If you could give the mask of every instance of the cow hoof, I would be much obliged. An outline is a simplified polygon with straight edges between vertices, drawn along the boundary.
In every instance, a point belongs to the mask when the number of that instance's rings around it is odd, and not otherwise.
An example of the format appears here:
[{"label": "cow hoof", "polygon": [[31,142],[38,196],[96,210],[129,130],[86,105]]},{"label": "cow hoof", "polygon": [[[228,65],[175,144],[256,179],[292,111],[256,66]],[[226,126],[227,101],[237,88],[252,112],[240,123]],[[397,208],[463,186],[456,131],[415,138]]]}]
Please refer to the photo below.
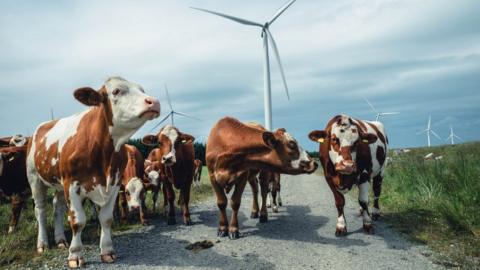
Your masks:
[{"label": "cow hoof", "polygon": [[220,237],[227,237],[229,235],[228,232],[229,231],[219,229],[217,232],[217,236]]},{"label": "cow hoof", "polygon": [[269,203],[267,203],[266,206],[267,208],[271,208],[271,204]]},{"label": "cow hoof", "polygon": [[373,224],[364,224],[363,226],[363,230],[365,234],[374,234],[374,228]]},{"label": "cow hoof", "polygon": [[253,219],[259,218],[259,216],[258,212],[251,212],[251,214],[250,218]]},{"label": "cow hoof", "polygon": [[68,242],[67,244],[66,240],[60,240],[59,242],[58,240],[57,247],[60,249],[67,249],[68,247]]},{"label": "cow hoof", "polygon": [[47,246],[46,245],[42,245],[44,246],[37,247],[37,253],[41,254],[44,253],[47,248]]},{"label": "cow hoof", "polygon": [[167,220],[167,225],[175,225],[176,223],[175,217],[168,217]]},{"label": "cow hoof", "polygon": [[372,220],[376,221],[380,218],[380,214],[378,213],[373,213],[372,216]]},{"label": "cow hoof", "polygon": [[81,268],[85,267],[86,262],[85,261],[83,257],[79,257],[81,258],[71,259],[69,259],[68,262],[68,267],[71,268]]},{"label": "cow hoof", "polygon": [[364,212],[363,208],[360,207],[359,210],[359,215],[362,216],[363,214],[363,210]]},{"label": "cow hoof", "polygon": [[278,213],[278,207],[277,206],[274,206],[273,205],[272,210],[274,213]]},{"label": "cow hoof", "polygon": [[341,228],[337,227],[336,229],[335,236],[339,237],[342,236],[346,236],[347,232],[347,231],[346,227]]},{"label": "cow hoof", "polygon": [[278,203],[279,206],[283,206],[282,202],[280,200]]},{"label": "cow hoof", "polygon": [[102,262],[105,263],[114,263],[116,259],[116,255],[113,253],[109,254],[100,255],[101,259]]},{"label": "cow hoof", "polygon": [[266,215],[260,215],[259,220],[260,223],[267,223],[268,221],[268,216]]},{"label": "cow hoof", "polygon": [[229,235],[229,239],[233,240],[238,239],[240,238],[240,234],[239,231],[233,231],[235,232],[230,232]]}]

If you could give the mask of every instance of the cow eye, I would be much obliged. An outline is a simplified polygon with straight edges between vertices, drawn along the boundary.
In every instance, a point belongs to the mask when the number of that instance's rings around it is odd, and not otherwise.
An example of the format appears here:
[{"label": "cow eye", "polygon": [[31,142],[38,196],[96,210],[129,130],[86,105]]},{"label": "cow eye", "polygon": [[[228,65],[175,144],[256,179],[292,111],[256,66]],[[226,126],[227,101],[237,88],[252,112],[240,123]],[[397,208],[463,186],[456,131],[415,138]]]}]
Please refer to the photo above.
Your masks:
[{"label": "cow eye", "polygon": [[111,93],[115,96],[116,96],[120,93],[120,89],[116,88],[118,89],[116,89]]}]

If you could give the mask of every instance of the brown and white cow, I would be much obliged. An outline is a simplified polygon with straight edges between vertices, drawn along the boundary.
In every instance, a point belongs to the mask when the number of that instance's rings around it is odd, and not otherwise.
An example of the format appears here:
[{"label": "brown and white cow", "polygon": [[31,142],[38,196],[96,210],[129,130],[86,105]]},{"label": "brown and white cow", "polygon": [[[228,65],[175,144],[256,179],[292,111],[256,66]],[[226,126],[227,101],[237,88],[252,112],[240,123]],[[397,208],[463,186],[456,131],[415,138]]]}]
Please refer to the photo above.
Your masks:
[{"label": "brown and white cow", "polygon": [[119,198],[121,208],[120,209],[120,215],[124,221],[127,217],[128,213],[138,213],[142,225],[147,225],[147,220],[145,216],[145,199],[146,187],[143,179],[144,173],[144,160],[142,155],[138,149],[135,146],[126,144],[125,147],[127,158],[127,162],[122,179]]},{"label": "brown and white cow", "polygon": [[201,176],[203,165],[202,161],[198,159],[195,159],[194,162],[194,176],[193,183],[196,189],[198,189],[200,186]]},{"label": "brown and white cow", "polygon": [[27,199],[30,195],[30,188],[26,174],[26,158],[27,146],[16,146],[0,147],[0,196],[10,197],[12,209],[12,214],[9,225],[8,233],[12,233],[15,229],[18,223],[21,212]]},{"label": "brown and white cow", "polygon": [[[179,203],[182,208],[184,224],[191,225],[190,213],[188,203],[189,205],[191,187],[193,179],[194,157],[194,150],[193,143],[195,138],[188,134],[180,132],[175,126],[167,125],[162,128],[157,135],[148,135],[143,138],[143,142],[147,145],[158,145],[158,149],[154,153],[155,157],[149,160],[161,160],[160,176],[165,178],[163,185],[164,202],[168,201],[168,209],[167,224],[172,225],[176,223],[175,216],[175,208],[174,206],[175,194],[172,186],[180,190],[179,199]],[[167,204],[164,209],[167,210]]]},{"label": "brown and white cow", "polygon": [[338,213],[336,228],[336,236],[347,234],[346,222],[344,215],[344,205],[345,203],[344,194],[351,190],[354,185],[357,185],[359,189],[359,203],[362,209],[363,223],[363,228],[365,233],[373,233],[374,229],[368,208],[369,200],[369,190],[370,180],[373,179],[374,205],[372,216],[374,220],[378,218],[380,214],[379,204],[378,201],[380,196],[387,149],[388,140],[382,123],[376,121],[372,122],[354,119],[346,115],[337,115],[330,120],[324,130],[317,130],[310,132],[309,137],[311,140],[320,143],[319,151],[321,164],[322,164],[326,180],[333,193]]},{"label": "brown and white cow", "polygon": [[[230,236],[231,240],[239,237],[239,228],[237,216],[241,201],[241,197],[247,182],[250,178],[255,176],[262,170],[279,173],[294,174],[311,173],[316,170],[317,165],[299,145],[295,139],[284,129],[278,129],[274,132],[266,131],[247,125],[231,117],[225,117],[217,122],[213,127],[208,138],[206,149],[206,161],[211,183],[217,198],[217,202],[220,212],[218,236]],[[231,199],[232,215],[230,223],[227,221],[226,208],[228,200],[226,195],[233,187],[234,189]]]},{"label": "brown and white cow", "polygon": [[35,131],[28,148],[27,163],[27,173],[35,204],[35,213],[38,224],[38,232],[37,251],[41,253],[48,245],[45,207],[48,187],[55,187],[55,242],[61,246],[65,246],[66,239],[64,234],[63,219],[66,198],[68,205],[68,216],[72,231],[72,239],[69,250],[68,266],[74,268],[84,266],[83,249],[81,234],[86,222],[85,212],[81,203],[86,197],[100,207],[98,216],[101,227],[100,245],[102,262],[113,263],[116,258],[111,238],[111,226],[113,219],[113,210],[127,161],[123,145],[146,121],[159,117],[160,105],[158,100],[146,94],[141,86],[119,77],[110,77],[98,91],[88,87],[80,88],[74,91],[75,99],[90,107],[82,112],[71,116],[40,124]]}]

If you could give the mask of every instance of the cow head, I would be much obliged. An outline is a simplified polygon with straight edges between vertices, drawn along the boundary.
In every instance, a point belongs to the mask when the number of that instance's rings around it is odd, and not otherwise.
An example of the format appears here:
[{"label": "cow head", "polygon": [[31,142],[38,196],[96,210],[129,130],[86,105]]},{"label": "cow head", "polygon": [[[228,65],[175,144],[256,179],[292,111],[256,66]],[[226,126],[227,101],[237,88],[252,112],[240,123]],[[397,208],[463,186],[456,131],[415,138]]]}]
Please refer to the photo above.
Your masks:
[{"label": "cow head", "polygon": [[157,163],[158,162],[153,162],[147,159],[146,159],[144,163],[145,173],[150,184],[157,187],[159,184],[160,179],[160,175],[158,169],[158,165],[157,167],[155,163]]},{"label": "cow head", "polygon": [[316,130],[309,133],[309,138],[313,141],[328,145],[329,157],[335,167],[335,171],[341,174],[349,175],[356,172],[357,168],[356,161],[356,153],[359,144],[369,144],[373,143],[378,139],[375,135],[363,132],[353,119],[345,115],[341,115],[331,126],[331,128],[326,131],[322,130]]},{"label": "cow head", "polygon": [[135,83],[126,80],[120,77],[112,77],[107,80],[102,88],[97,91],[89,87],[77,89],[74,93],[75,98],[82,103],[88,106],[103,106],[110,126],[110,133],[117,149],[139,128],[148,120],[152,120],[160,115],[160,105],[158,100],[146,94],[141,86]]},{"label": "cow head", "polygon": [[27,138],[19,134],[15,135],[10,139],[10,146],[14,146],[19,147],[25,145],[27,142]]},{"label": "cow head", "polygon": [[177,158],[181,158],[176,151],[180,145],[192,143],[196,139],[190,135],[185,133],[181,133],[175,126],[167,125],[161,129],[158,135],[148,135],[143,138],[142,141],[145,145],[158,146],[162,154],[161,163],[167,166],[171,166],[176,163]]},{"label": "cow head", "polygon": [[315,171],[318,165],[306,152],[290,134],[285,129],[281,128],[274,132],[264,131],[262,135],[263,141],[269,148],[273,150],[272,154],[280,163],[279,169],[281,173],[296,174],[307,173],[311,173]]},{"label": "cow head", "polygon": [[125,193],[127,201],[128,210],[131,212],[140,210],[143,201],[145,197],[145,190],[144,185],[141,179],[137,177],[133,177],[135,178],[131,178],[125,186]]}]

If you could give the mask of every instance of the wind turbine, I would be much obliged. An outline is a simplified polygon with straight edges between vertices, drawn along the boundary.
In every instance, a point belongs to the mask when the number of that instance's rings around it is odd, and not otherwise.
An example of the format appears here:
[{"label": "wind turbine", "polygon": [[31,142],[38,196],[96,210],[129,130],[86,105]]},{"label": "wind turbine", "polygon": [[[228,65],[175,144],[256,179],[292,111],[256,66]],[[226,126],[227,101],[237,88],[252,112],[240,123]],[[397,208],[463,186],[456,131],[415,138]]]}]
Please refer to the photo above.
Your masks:
[{"label": "wind turbine", "polygon": [[53,109],[51,106],[50,110],[50,114],[52,122],[54,120],[54,116]]},{"label": "wind turbine", "polygon": [[429,115],[429,117],[428,124],[426,129],[416,134],[421,134],[426,132],[427,134],[427,139],[428,147],[432,146],[431,145],[430,137],[430,133],[432,134],[440,140],[441,140],[440,136],[434,132],[431,128],[431,115]]},{"label": "wind turbine", "polygon": [[197,120],[201,120],[200,119],[181,112],[175,111],[173,108],[169,94],[168,89],[166,83],[165,85],[165,90],[167,98],[168,103],[170,108],[170,112],[158,123],[150,130],[150,132],[157,128],[159,126],[170,117],[172,126],[174,125],[174,116],[175,114],[193,119]]},{"label": "wind turbine", "polygon": [[268,43],[270,43],[279,67],[280,72],[288,100],[289,98],[289,93],[283,68],[278,50],[274,39],[269,29],[270,25],[289,7],[297,0],[290,0],[277,11],[271,19],[263,24],[232,16],[200,8],[192,7],[191,8],[226,18],[232,20],[241,24],[259,27],[261,28],[261,36],[263,39],[264,59],[263,63],[264,77],[264,104],[265,124],[266,130],[272,130],[272,119],[271,96],[271,84],[270,73],[269,52]]},{"label": "wind turbine", "polygon": [[452,125],[450,125],[450,134],[446,139],[447,142],[450,138],[451,145],[454,145],[454,138],[456,138],[460,140],[463,140],[460,137],[455,134],[454,134]]},{"label": "wind turbine", "polygon": [[376,117],[375,121],[378,121],[380,116],[387,115],[392,115],[399,114],[399,112],[378,112],[375,108],[369,101],[365,96],[364,98],[367,103],[371,108],[376,115]]}]

